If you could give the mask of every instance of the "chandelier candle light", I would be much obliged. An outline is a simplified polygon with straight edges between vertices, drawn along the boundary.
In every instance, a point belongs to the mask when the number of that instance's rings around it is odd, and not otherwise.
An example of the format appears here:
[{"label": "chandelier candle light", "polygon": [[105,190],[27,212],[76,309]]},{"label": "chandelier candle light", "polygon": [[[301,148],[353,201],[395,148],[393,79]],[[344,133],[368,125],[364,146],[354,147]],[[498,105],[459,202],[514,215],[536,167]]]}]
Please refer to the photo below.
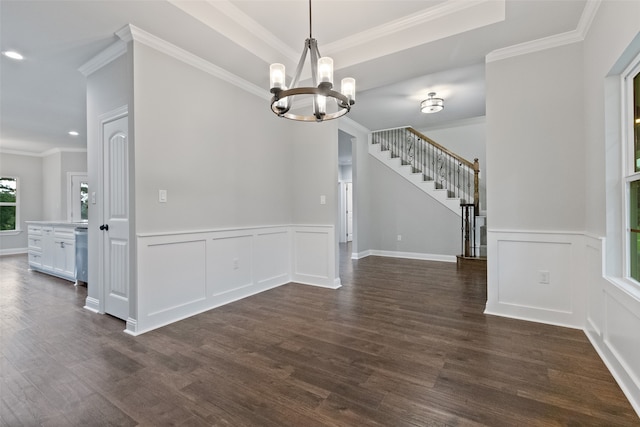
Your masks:
[{"label": "chandelier candle light", "polygon": [[[309,0],[309,25],[310,29],[309,36],[305,41],[305,45],[289,90],[286,84],[285,65],[278,63],[270,64],[270,91],[273,95],[271,102],[271,110],[279,116],[298,121],[313,121],[320,122],[337,118],[342,116],[349,112],[351,107],[355,102],[355,79],[348,77],[341,80],[341,92],[333,91],[333,60],[329,57],[322,57],[319,52],[316,39],[312,38],[311,11],[311,0]],[[302,95],[312,96],[312,114],[294,114],[290,112],[293,104],[294,97]],[[308,51],[310,55],[311,75],[313,87],[297,87]],[[337,106],[337,111],[327,113],[327,98],[333,98]]]}]

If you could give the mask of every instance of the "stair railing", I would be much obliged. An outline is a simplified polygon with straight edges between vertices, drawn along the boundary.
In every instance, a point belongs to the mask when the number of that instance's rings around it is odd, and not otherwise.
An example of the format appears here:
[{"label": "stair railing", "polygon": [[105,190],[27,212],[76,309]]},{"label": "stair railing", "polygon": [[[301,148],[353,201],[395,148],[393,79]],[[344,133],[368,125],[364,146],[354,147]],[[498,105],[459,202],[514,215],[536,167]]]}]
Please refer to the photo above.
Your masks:
[{"label": "stair railing", "polygon": [[477,215],[474,204],[461,204],[462,216],[461,235],[462,233],[462,253],[464,257],[476,257],[480,254],[477,253],[476,230],[476,217]]},{"label": "stair railing", "polygon": [[410,127],[403,127],[372,132],[372,144],[381,144],[381,150],[390,151],[391,157],[399,157],[403,165],[410,165],[414,173],[421,173],[425,181],[434,180],[437,188],[446,189],[449,197],[460,198],[462,204],[474,204],[474,214],[479,215],[479,163],[477,157],[473,163],[456,154]]}]

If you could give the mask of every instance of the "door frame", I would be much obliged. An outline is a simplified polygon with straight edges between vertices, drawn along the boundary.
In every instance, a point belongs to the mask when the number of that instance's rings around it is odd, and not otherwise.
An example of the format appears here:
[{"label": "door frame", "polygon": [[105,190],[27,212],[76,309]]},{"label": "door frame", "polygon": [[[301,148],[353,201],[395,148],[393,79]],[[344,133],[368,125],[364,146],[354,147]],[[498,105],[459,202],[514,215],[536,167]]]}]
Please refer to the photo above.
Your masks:
[{"label": "door frame", "polygon": [[[104,210],[106,194],[104,190],[105,186],[104,177],[104,131],[105,125],[113,121],[120,119],[129,115],[127,103],[122,106],[99,116],[99,138],[100,160],[97,186],[99,203],[96,204],[96,221],[91,221],[94,227],[104,223]],[[105,271],[104,259],[105,259],[104,249],[105,243],[105,236],[102,232],[98,234],[98,252],[97,256],[98,274],[97,294],[99,297],[99,312],[105,315],[106,300]],[[132,294],[133,281],[131,279],[131,267],[129,273],[130,284],[129,293]],[[129,236],[129,244],[131,249],[131,236],[132,234],[130,225]],[[130,144],[130,132],[128,129],[127,136]],[[94,197],[95,192],[91,192],[90,200]],[[128,186],[131,188],[131,179]],[[131,218],[131,209],[128,216]],[[93,204],[93,199],[89,201]],[[129,253],[130,257],[134,254]],[[129,196],[131,200],[131,191]],[[131,313],[131,306],[129,312]]]}]

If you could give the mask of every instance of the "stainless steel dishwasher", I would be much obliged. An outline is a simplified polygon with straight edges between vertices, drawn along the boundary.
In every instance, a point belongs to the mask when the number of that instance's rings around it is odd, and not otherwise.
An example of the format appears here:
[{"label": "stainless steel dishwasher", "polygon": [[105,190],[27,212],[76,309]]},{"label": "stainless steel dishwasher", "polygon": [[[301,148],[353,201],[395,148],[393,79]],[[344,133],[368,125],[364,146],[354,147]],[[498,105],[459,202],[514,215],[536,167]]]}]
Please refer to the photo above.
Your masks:
[{"label": "stainless steel dishwasher", "polygon": [[76,285],[80,284],[80,282],[87,283],[88,279],[88,231],[86,227],[77,227],[75,230],[75,273]]}]

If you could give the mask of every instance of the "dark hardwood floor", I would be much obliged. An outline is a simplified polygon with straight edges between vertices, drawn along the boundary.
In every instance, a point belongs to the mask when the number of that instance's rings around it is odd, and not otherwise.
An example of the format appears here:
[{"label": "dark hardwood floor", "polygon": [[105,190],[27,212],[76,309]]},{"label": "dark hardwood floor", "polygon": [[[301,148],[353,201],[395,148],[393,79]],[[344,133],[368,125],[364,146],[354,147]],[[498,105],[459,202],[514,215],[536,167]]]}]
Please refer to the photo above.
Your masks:
[{"label": "dark hardwood floor", "polygon": [[0,257],[0,423],[9,426],[135,426],[474,426],[639,426],[640,421],[582,331],[484,315],[487,275],[480,269],[458,271],[455,264],[371,257],[356,261],[343,257],[341,265],[343,288],[336,290],[289,284],[136,337],[125,335],[123,321],[83,309],[87,288],[27,270],[26,255]]}]

